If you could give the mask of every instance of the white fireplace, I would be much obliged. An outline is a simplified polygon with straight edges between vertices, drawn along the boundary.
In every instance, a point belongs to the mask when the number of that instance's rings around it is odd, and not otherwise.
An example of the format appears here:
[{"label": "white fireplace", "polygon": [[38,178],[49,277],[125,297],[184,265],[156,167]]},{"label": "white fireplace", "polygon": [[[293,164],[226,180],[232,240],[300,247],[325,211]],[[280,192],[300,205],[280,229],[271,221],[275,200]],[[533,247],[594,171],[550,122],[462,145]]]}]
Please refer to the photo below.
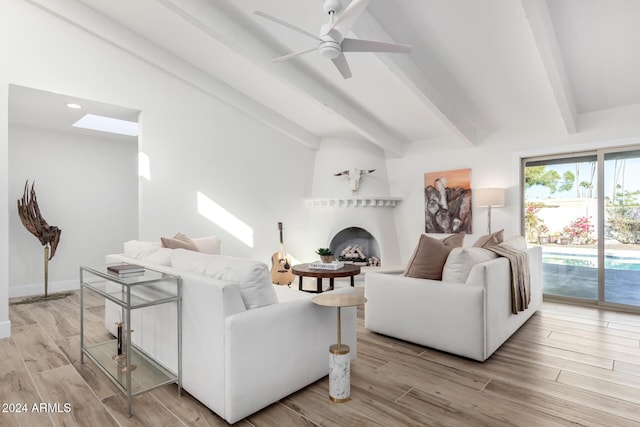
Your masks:
[{"label": "white fireplace", "polygon": [[[401,201],[400,197],[390,195],[386,163],[383,152],[370,144],[342,138],[331,138],[322,140],[321,148],[316,155],[312,195],[304,201],[309,211],[311,226],[307,234],[314,247],[328,247],[332,249],[336,258],[344,247],[350,243],[358,243],[366,247],[367,257],[375,256],[381,260],[382,267],[399,265],[400,261],[394,213],[394,207]],[[347,178],[333,175],[339,172],[353,168],[376,171],[362,176],[359,191],[353,195]]]}]

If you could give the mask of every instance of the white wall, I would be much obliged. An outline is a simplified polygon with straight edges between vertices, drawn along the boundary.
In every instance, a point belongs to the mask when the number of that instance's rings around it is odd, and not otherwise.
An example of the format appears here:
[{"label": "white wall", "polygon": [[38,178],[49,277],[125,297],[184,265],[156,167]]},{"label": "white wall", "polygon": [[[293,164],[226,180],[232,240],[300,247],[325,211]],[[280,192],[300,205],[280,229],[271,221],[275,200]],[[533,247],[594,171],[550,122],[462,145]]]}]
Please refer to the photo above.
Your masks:
[{"label": "white wall", "polygon": [[62,229],[61,240],[54,257],[49,263],[49,292],[77,287],[78,266],[103,262],[105,253],[119,252],[123,242],[137,237],[138,197],[137,182],[137,142],[104,137],[94,137],[67,132],[61,132],[14,125],[9,125],[9,248],[9,271],[10,297],[43,293],[43,248],[38,239],[26,230],[17,214],[16,201],[22,197],[25,180],[34,181],[38,203],[43,216],[48,223]]},{"label": "white wall", "polygon": [[[255,258],[268,262],[272,253],[278,250],[277,220],[286,223],[289,249],[293,253],[306,246],[305,233],[308,214],[301,201],[310,192],[314,152],[225,104],[213,96],[165,73],[157,68],[22,0],[3,0],[0,5],[0,156],[0,255],[0,337],[8,335],[8,294],[9,272],[8,216],[15,203],[15,190],[8,187],[7,86],[13,84],[56,92],[140,110],[141,134],[139,140],[140,147],[151,158],[151,180],[141,180],[139,210],[139,238],[152,240],[181,231],[191,235],[220,235],[224,253]],[[206,219],[197,212],[196,191],[202,192],[239,218],[254,230],[254,246],[247,247],[226,230]],[[69,224],[65,216],[53,218],[54,212],[42,210],[52,224]],[[63,226],[63,233],[72,233],[71,226]],[[38,187],[42,197],[48,192]]]},{"label": "white wall", "polygon": [[347,176],[333,176],[336,173],[353,168],[364,170],[375,169],[375,172],[362,176],[358,196],[389,196],[389,182],[384,154],[382,150],[372,144],[354,139],[333,137],[322,139],[320,149],[316,155],[311,197],[347,197],[352,195]]},{"label": "white wall", "polygon": [[[288,139],[242,114],[212,101],[207,95],[196,92],[187,95],[186,91],[171,93],[171,87],[163,87],[168,99],[179,98],[185,103],[200,107],[182,110],[165,101],[143,110],[142,150],[151,158],[151,180],[143,181],[141,197],[142,208],[140,228],[140,238],[155,241],[161,236],[173,235],[180,231],[192,236],[217,235],[221,237],[223,254],[255,258],[265,261],[280,247],[276,223],[281,220],[285,225],[287,249],[292,252],[305,243],[306,213],[301,200],[309,192],[313,165],[314,151]],[[250,247],[235,237],[233,231],[211,221],[198,212],[197,195],[199,191],[252,229],[254,234],[254,246]],[[168,118],[150,125],[148,121],[151,115]]]},{"label": "white wall", "polygon": [[[420,233],[424,233],[424,173],[455,169],[471,168],[471,188],[496,187],[505,189],[505,207],[492,209],[492,232],[504,228],[506,237],[520,233],[521,202],[520,185],[520,162],[522,158],[545,155],[567,153],[604,147],[616,147],[640,143],[640,106],[633,106],[614,112],[610,111],[580,115],[578,123],[579,133],[568,135],[555,124],[541,124],[513,129],[507,129],[487,135],[477,147],[461,147],[457,141],[444,140],[409,144],[403,158],[387,160],[391,194],[403,196],[403,202],[394,210],[401,258],[405,263],[417,243]],[[480,236],[486,233],[487,209],[473,205],[473,234],[466,237],[465,244],[471,244]]]},{"label": "white wall", "polygon": [[[7,236],[9,211],[8,206],[4,206],[4,201],[7,200],[8,178],[8,167],[9,163],[8,154],[8,88],[6,71],[6,67],[2,66],[0,69],[0,236]],[[10,323],[8,318],[9,262],[9,249],[8,238],[2,237],[0,240],[0,338],[6,337],[10,335]],[[6,37],[0,37],[0,52],[7,50],[4,49],[7,39]],[[0,28],[4,26],[5,20],[0,13]]]}]

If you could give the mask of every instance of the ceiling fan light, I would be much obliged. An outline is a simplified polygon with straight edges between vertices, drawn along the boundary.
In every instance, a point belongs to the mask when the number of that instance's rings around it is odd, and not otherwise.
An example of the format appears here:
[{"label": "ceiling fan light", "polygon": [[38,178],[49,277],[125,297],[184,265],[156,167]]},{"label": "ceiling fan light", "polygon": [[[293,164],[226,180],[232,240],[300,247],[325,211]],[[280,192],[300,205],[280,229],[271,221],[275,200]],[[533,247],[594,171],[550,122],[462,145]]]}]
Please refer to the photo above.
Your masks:
[{"label": "ceiling fan light", "polygon": [[329,59],[333,59],[339,56],[341,52],[341,48],[339,44],[334,42],[322,42],[319,47],[319,51],[322,56]]}]

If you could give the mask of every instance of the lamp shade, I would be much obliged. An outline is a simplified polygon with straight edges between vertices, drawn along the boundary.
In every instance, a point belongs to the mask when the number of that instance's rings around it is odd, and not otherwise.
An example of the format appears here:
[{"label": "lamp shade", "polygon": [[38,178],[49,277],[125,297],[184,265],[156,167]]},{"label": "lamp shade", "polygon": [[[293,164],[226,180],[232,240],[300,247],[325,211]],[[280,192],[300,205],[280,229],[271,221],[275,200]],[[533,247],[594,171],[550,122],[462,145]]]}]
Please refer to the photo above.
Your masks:
[{"label": "lamp shade", "polygon": [[504,189],[500,188],[485,188],[483,189],[478,189],[473,191],[473,196],[478,207],[500,207],[504,206]]}]

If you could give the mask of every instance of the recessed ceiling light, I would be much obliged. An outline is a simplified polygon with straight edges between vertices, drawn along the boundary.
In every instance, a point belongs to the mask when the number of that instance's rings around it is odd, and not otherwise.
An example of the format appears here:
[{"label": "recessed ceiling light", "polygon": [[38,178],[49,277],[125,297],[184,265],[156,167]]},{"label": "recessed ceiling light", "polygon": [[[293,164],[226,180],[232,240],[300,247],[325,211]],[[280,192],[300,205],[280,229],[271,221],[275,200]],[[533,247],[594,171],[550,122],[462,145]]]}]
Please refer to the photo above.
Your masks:
[{"label": "recessed ceiling light", "polygon": [[80,119],[71,126],[75,127],[82,128],[131,136],[138,136],[138,123],[136,122],[129,121],[91,114],[87,114]]},{"label": "recessed ceiling light", "polygon": [[82,107],[81,105],[74,103],[68,103],[65,105],[69,108],[76,109],[81,109]]}]

